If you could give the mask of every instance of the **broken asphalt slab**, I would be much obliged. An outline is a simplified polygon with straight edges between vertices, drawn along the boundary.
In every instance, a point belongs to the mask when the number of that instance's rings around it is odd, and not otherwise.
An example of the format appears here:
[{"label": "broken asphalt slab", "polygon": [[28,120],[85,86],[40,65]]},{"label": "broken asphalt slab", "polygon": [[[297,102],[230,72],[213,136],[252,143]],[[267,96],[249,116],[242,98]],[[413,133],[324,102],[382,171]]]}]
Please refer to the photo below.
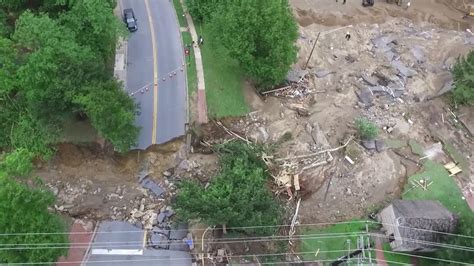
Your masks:
[{"label": "broken asphalt slab", "polygon": [[169,238],[175,240],[180,240],[185,239],[188,233],[188,224],[186,223],[178,223],[176,226],[176,223],[170,231],[170,235]]},{"label": "broken asphalt slab", "polygon": [[152,180],[148,177],[143,178],[140,183],[144,188],[148,189],[158,197],[159,197],[164,194],[165,190],[158,184]]},{"label": "broken asphalt slab", "polygon": [[405,78],[414,76],[416,73],[417,72],[408,67],[402,62],[398,60],[395,60],[391,62],[391,64],[399,73],[399,74]]}]

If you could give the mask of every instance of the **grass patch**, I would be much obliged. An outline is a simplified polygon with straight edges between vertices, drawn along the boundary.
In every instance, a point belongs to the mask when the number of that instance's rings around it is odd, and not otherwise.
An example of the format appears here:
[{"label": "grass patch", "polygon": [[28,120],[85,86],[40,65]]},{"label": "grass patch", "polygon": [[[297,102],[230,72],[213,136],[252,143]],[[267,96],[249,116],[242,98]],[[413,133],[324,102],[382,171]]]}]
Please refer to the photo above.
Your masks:
[{"label": "grass patch", "polygon": [[[462,194],[458,186],[442,165],[432,161],[428,160],[424,164],[424,171],[418,174],[409,177],[407,185],[405,188],[405,194],[403,195],[403,199],[410,200],[439,200],[446,208],[460,216],[473,215],[472,212],[467,204],[462,198]],[[421,178],[425,178],[429,179],[433,182],[426,191],[420,188],[411,189],[411,181],[420,180]]]},{"label": "grass patch", "polygon": [[186,59],[187,69],[186,67],[187,73],[187,79],[188,95],[191,95],[197,91],[197,76],[195,59],[194,50],[191,44],[192,42],[192,37],[190,33],[188,32],[182,32],[182,37],[184,46],[185,45],[191,45],[190,47],[188,46],[190,50],[190,55],[185,58]]},{"label": "grass patch", "polygon": [[409,255],[410,254],[404,255],[396,254],[390,252],[392,251],[390,245],[391,244],[385,243],[383,245],[383,250],[389,252],[384,252],[385,261],[386,260],[391,262],[395,262],[402,263],[405,265],[412,265],[411,258]]},{"label": "grass patch", "polygon": [[416,154],[420,156],[424,156],[423,147],[423,146],[414,140],[412,139],[411,138],[408,142],[409,145],[411,149],[412,153]]},{"label": "grass patch", "polygon": [[[365,232],[365,223],[361,222],[354,222],[355,223],[338,224],[325,228],[320,229],[308,230],[304,232],[304,238],[301,242],[300,250],[307,253],[303,254],[304,259],[312,261],[319,260],[331,260],[336,259],[342,256],[347,255],[347,251],[349,247],[348,240],[350,240],[350,249],[355,250],[357,246],[357,239],[361,233],[357,232]],[[336,233],[351,233],[331,236],[325,236],[323,235],[319,236],[316,234],[333,234]],[[316,258],[315,256],[316,252],[319,248],[319,252]]]},{"label": "grass patch", "polygon": [[386,139],[384,140],[388,147],[395,149],[397,149],[402,148],[407,146],[407,142],[406,140],[394,139]]},{"label": "grass patch", "polygon": [[224,47],[218,43],[208,41],[210,34],[209,30],[204,24],[201,28],[200,24],[196,25],[199,34],[205,38],[205,44],[201,46],[201,50],[203,61],[206,89],[206,95],[208,110],[208,116],[218,118],[230,116],[242,116],[249,112],[249,108],[243,95],[243,74],[237,61],[231,58],[227,53]]},{"label": "grass patch", "polygon": [[180,27],[187,27],[187,23],[186,18],[187,17],[183,16],[184,12],[183,6],[181,4],[180,0],[173,0],[173,4],[176,11]]},{"label": "grass patch", "polygon": [[444,143],[444,149],[449,155],[456,163],[459,163],[461,169],[465,172],[469,172],[469,163],[468,161],[452,144],[448,143]]}]

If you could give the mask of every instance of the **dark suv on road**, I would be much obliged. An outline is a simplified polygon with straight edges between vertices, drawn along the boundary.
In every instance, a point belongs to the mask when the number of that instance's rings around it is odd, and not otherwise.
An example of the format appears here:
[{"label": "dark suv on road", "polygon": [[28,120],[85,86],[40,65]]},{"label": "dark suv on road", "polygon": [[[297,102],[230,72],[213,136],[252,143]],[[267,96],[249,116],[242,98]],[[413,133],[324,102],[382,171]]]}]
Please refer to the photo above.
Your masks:
[{"label": "dark suv on road", "polygon": [[137,30],[138,29],[137,24],[137,19],[136,19],[134,14],[133,9],[129,8],[123,10],[123,19],[129,31],[133,32]]}]

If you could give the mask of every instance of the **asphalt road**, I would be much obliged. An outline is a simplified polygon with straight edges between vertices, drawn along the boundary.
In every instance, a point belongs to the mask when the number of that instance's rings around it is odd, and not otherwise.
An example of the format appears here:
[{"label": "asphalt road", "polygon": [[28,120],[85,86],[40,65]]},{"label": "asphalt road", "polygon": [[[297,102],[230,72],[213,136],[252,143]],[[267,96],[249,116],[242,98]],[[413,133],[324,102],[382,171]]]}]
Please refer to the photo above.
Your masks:
[{"label": "asphalt road", "polygon": [[185,73],[182,69],[184,60],[183,50],[180,39],[179,26],[171,0],[121,0],[121,9],[133,8],[139,29],[131,33],[128,41],[127,60],[127,74],[126,89],[140,106],[140,110],[136,118],[136,124],[141,127],[137,149],[145,149],[153,144],[160,144],[183,135],[186,116],[186,104]]}]

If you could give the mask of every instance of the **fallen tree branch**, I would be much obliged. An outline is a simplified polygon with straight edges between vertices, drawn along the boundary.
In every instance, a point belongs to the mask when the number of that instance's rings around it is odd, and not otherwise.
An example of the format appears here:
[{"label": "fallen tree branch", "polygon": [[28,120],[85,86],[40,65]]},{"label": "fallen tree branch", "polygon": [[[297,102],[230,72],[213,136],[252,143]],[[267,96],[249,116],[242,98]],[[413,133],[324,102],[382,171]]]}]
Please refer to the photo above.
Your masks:
[{"label": "fallen tree branch", "polygon": [[294,216],[293,215],[292,221],[290,226],[289,235],[289,244],[292,245],[293,245],[292,240],[292,236],[293,236],[295,232],[295,228],[294,228],[297,222],[297,218],[299,210],[301,199],[302,198],[299,198],[297,204]]},{"label": "fallen tree branch", "polygon": [[287,86],[280,88],[268,91],[263,92],[260,94],[264,95],[269,93],[276,92],[288,89],[292,87],[292,85],[288,85],[290,86]]},{"label": "fallen tree branch", "polygon": [[312,164],[308,166],[306,166],[302,168],[301,172],[307,170],[323,165],[329,163],[328,161],[324,160],[322,161],[317,161],[317,162]]},{"label": "fallen tree branch", "polygon": [[230,135],[240,139],[244,141],[248,144],[251,144],[251,141],[247,140],[249,139],[244,138],[236,133],[230,130],[226,127],[219,121],[217,121],[216,124],[222,127],[226,132],[227,133]]},{"label": "fallen tree branch", "polygon": [[312,157],[314,156],[328,152],[332,152],[336,151],[345,147],[352,141],[354,137],[352,136],[351,136],[344,145],[340,146],[336,148],[328,149],[324,150],[309,154],[296,156],[291,157],[281,158],[276,159],[276,161],[283,161],[287,160],[300,159]]}]

